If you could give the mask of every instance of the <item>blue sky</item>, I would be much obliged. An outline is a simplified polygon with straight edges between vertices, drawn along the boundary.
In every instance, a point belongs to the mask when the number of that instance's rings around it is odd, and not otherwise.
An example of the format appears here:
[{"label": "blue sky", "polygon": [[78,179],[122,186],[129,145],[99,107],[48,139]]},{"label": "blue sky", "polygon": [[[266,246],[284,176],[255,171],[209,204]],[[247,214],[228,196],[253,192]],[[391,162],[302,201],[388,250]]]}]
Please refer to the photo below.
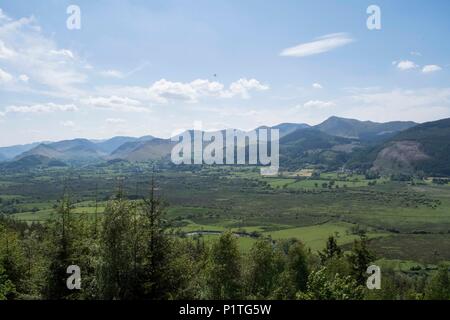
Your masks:
[{"label": "blue sky", "polygon": [[[105,138],[117,135],[139,136],[147,134],[168,137],[175,131],[190,128],[201,122],[203,129],[210,130],[231,127],[250,129],[263,124],[272,125],[283,122],[302,122],[316,124],[333,115],[376,121],[402,120],[427,121],[450,117],[450,44],[448,40],[450,28],[449,1],[365,1],[361,0],[309,1],[170,1],[50,1],[5,0],[0,3],[0,138],[1,146],[36,141],[69,139],[74,137]],[[72,3],[81,8],[81,30],[66,29],[67,8]],[[366,9],[373,3],[381,8],[381,30],[368,30]]]}]

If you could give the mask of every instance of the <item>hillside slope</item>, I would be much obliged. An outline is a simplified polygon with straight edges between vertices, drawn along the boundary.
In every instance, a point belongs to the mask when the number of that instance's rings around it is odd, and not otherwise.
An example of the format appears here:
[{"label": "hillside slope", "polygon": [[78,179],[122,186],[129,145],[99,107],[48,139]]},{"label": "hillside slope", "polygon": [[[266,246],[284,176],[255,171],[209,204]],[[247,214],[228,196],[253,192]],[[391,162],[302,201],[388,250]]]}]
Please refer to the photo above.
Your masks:
[{"label": "hillside slope", "polygon": [[391,174],[400,173],[409,174],[422,172],[428,175],[437,176],[450,176],[450,118],[421,124],[399,133],[387,141],[377,146],[361,150],[355,154],[350,163],[352,167],[369,167],[383,174]]},{"label": "hillside slope", "polygon": [[390,138],[399,132],[414,127],[417,123],[409,121],[404,122],[402,121],[396,121],[383,123],[379,123],[370,121],[361,121],[353,119],[342,118],[333,116],[329,118],[320,124],[313,127],[330,135],[356,139],[359,139],[363,141],[382,141]]}]

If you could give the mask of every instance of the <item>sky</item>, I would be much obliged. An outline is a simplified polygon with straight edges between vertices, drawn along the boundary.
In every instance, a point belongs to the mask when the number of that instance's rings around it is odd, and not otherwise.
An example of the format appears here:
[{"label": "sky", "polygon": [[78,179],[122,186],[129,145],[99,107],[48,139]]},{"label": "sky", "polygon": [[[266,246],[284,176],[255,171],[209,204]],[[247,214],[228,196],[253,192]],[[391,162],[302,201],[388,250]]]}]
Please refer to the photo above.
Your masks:
[{"label": "sky", "polygon": [[[429,121],[450,117],[450,40],[449,1],[317,0],[313,1],[167,0],[55,1],[1,0],[0,8],[0,146],[78,138],[103,139],[118,135],[139,136],[148,134],[166,138],[178,131],[195,127],[207,130],[234,128],[249,130],[262,125],[274,125],[285,122],[317,124],[333,115],[350,118],[382,122],[397,120]],[[369,29],[367,7],[375,4],[380,10],[381,29]],[[80,10],[80,29],[68,29],[66,20],[75,21],[67,8],[75,4]]]}]

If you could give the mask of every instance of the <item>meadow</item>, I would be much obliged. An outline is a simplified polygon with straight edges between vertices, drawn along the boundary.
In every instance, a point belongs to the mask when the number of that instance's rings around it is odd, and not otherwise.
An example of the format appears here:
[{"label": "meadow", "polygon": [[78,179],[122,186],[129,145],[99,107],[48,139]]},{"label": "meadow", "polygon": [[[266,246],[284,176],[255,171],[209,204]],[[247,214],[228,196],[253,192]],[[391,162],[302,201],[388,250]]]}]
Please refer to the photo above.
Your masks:
[{"label": "meadow", "polygon": [[[441,261],[450,261],[450,185],[433,185],[430,180],[407,182],[391,181],[387,178],[367,179],[362,175],[331,172],[317,174],[313,176],[294,176],[288,173],[272,178],[260,176],[257,167],[195,167],[178,170],[171,168],[160,168],[153,173],[150,164],[132,164],[120,163],[107,166],[89,166],[67,170],[43,169],[25,173],[11,173],[3,175],[0,181],[0,210],[19,220],[38,223],[50,219],[64,192],[69,192],[75,212],[89,215],[102,214],[108,201],[119,188],[132,200],[145,196],[149,191],[150,182],[153,176],[157,186],[157,193],[166,203],[166,217],[175,233],[184,237],[188,232],[209,231],[222,232],[226,230],[247,234],[238,238],[241,249],[246,252],[259,237],[271,240],[295,238],[301,240],[312,252],[324,248],[327,237],[333,234],[341,246],[347,247],[363,232],[370,238],[370,244],[379,259],[406,261],[424,264],[436,264]],[[200,235],[206,241],[216,239],[218,234]]]}]

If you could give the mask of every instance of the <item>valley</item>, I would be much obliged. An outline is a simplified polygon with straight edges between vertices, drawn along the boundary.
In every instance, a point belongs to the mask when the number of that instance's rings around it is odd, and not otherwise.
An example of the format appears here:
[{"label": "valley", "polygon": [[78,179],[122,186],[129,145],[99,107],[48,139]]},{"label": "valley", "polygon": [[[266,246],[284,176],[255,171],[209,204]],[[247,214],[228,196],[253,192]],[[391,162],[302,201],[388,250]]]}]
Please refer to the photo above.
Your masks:
[{"label": "valley", "polygon": [[[386,178],[366,179],[364,175],[335,173],[330,172],[307,178],[292,178],[290,174],[275,178],[261,177],[256,167],[210,166],[181,171],[159,168],[153,173],[154,163],[133,164],[121,162],[104,167],[90,166],[69,169],[41,169],[25,174],[14,174],[2,177],[0,184],[0,210],[19,220],[37,224],[51,218],[66,188],[70,191],[75,213],[92,217],[96,214],[102,215],[107,202],[121,186],[126,197],[132,200],[143,198],[148,192],[153,175],[156,182],[158,196],[167,203],[166,216],[173,231],[184,238],[187,233],[210,231],[221,232],[228,230],[251,235],[238,238],[242,250],[248,250],[257,238],[276,239],[296,238],[303,241],[313,252],[323,249],[328,236],[334,235],[340,245],[349,245],[362,232],[367,235],[380,258],[396,259],[426,264],[435,264],[441,260],[450,261],[450,253],[447,248],[450,231],[450,184],[435,184],[430,180],[415,180],[411,182],[392,181]],[[206,240],[217,238],[218,234],[210,233],[201,236]],[[410,243],[405,239],[414,239],[418,250],[411,250]]]},{"label": "valley", "polygon": [[[407,277],[409,283],[420,290],[420,280],[432,277],[440,267],[450,265],[450,186],[447,142],[450,137],[450,119],[416,125],[410,122],[380,124],[333,117],[317,126],[287,123],[275,126],[280,132],[280,169],[277,176],[261,176],[259,164],[255,165],[176,165],[169,160],[173,141],[149,136],[139,138],[117,137],[106,140],[76,139],[42,144],[0,148],[3,158],[11,157],[0,163],[0,213],[19,229],[39,230],[53,225],[60,217],[61,205],[69,202],[71,214],[88,225],[106,224],[110,218],[108,214],[117,199],[124,199],[131,208],[140,206],[153,193],[161,201],[164,225],[170,238],[180,240],[183,245],[195,244],[198,248],[213,248],[230,233],[235,239],[239,254],[246,259],[262,242],[279,248],[300,242],[312,260],[308,263],[313,266],[320,253],[328,249],[330,236],[349,258],[361,239],[365,239],[373,261],[386,272]],[[84,241],[94,241],[88,234]]]}]

